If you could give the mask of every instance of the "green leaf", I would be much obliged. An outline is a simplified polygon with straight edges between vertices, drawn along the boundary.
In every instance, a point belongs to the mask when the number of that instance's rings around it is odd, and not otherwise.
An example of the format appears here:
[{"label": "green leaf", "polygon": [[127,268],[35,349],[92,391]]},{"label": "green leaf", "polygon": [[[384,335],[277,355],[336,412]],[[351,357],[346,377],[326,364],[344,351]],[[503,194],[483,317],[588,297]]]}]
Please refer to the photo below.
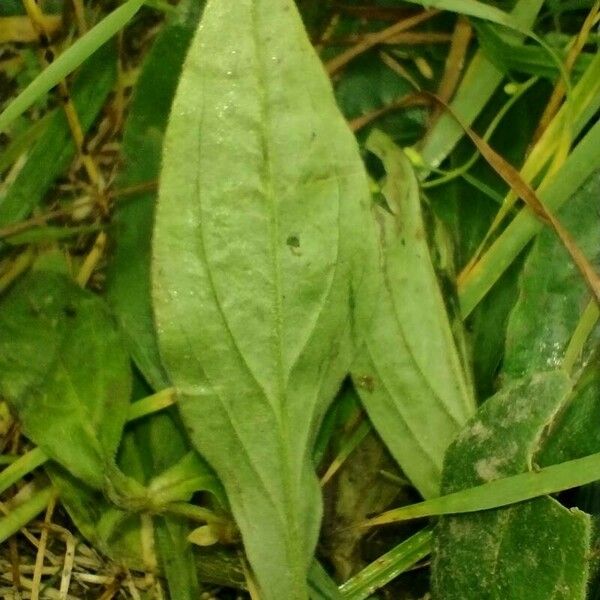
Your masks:
[{"label": "green leaf", "polygon": [[[519,377],[527,373],[561,367],[572,335],[591,296],[585,282],[579,275],[562,243],[551,230],[545,229],[540,232],[526,261],[521,278],[519,299],[511,314],[508,327],[504,364],[504,375],[511,377]],[[583,253],[600,267],[600,218],[593,208],[595,200],[600,193],[600,171],[596,171],[574,195],[564,207],[559,216]],[[600,340],[600,327],[596,325],[592,343],[583,341],[579,354],[583,362],[587,361]]]},{"label": "green leaf", "polygon": [[[146,58],[136,85],[124,131],[122,149],[124,167],[118,178],[118,186],[123,189],[158,180],[163,139],[171,106],[187,50],[197,26],[204,3],[196,0],[183,0],[166,22]],[[133,359],[148,383],[157,391],[170,384],[159,357],[151,306],[150,273],[150,248],[156,196],[156,191],[144,191],[118,203],[115,211],[116,229],[114,238],[115,249],[107,274],[107,297],[117,316]],[[185,520],[172,516],[154,518],[158,557],[167,578],[170,596],[179,600],[192,600],[200,595],[191,546],[187,540],[189,525]],[[189,443],[186,439],[175,410],[171,409],[144,420],[133,428],[136,450],[144,462],[147,479],[157,476],[164,482],[164,471],[174,466],[187,452]],[[215,477],[211,470],[199,461],[186,471],[181,481],[184,486],[204,477]]]},{"label": "green leaf", "polygon": [[427,243],[417,182],[407,157],[381,132],[372,132],[367,146],[382,160],[388,174],[383,190],[391,213],[381,208],[378,215],[384,263],[383,275],[384,284],[377,313],[365,344],[352,367],[353,380],[371,421],[406,474],[425,498],[438,494],[444,454],[448,446],[475,409],[475,401],[457,349]]},{"label": "green leaf", "polygon": [[[146,59],[136,85],[123,135],[122,153],[124,165],[118,179],[118,188],[129,188],[157,180],[159,176],[163,137],[175,91],[185,56],[199,20],[203,2],[187,1],[179,4],[177,11],[162,29]],[[114,237],[115,248],[107,274],[107,297],[118,318],[136,364],[146,379],[156,391],[170,385],[159,358],[151,307],[150,272],[151,237],[157,192],[143,191],[116,204],[115,217],[116,225]]]},{"label": "green leaf", "polygon": [[[589,516],[577,510],[570,511],[551,498],[545,497],[505,508],[471,514],[442,517],[435,530],[432,578],[432,588],[435,596],[447,600],[477,600],[499,598],[542,600],[556,599],[573,600],[585,598],[588,569],[588,555],[591,529]],[[534,468],[534,460],[545,430],[561,408],[571,388],[570,380],[560,371],[533,375],[506,387],[485,403],[478,413],[448,450],[444,466],[443,493],[449,493]]]},{"label": "green leaf", "polygon": [[104,487],[107,466],[113,465],[127,415],[131,385],[129,362],[111,316],[100,298],[81,289],[64,275],[47,272],[36,272],[20,280],[3,300],[0,315],[0,392],[12,405],[26,433],[45,453],[91,487],[99,489]]},{"label": "green leaf", "polygon": [[368,184],[354,140],[337,109],[328,80],[314,52],[292,0],[209,1],[183,71],[167,132],[154,236],[153,267],[154,303],[160,350],[168,373],[180,394],[179,407],[193,443],[216,470],[223,483],[264,599],[305,599],[308,594],[306,579],[318,532],[321,513],[320,493],[311,460],[312,447],[320,421],[349,367],[359,336],[358,327],[367,325],[375,300],[377,252],[370,216]]},{"label": "green leaf", "polygon": [[600,441],[597,425],[600,415],[600,372],[597,367],[597,361],[593,361],[588,370],[578,383],[567,405],[556,419],[538,456],[538,462],[543,466],[551,465],[583,457],[600,452]]}]

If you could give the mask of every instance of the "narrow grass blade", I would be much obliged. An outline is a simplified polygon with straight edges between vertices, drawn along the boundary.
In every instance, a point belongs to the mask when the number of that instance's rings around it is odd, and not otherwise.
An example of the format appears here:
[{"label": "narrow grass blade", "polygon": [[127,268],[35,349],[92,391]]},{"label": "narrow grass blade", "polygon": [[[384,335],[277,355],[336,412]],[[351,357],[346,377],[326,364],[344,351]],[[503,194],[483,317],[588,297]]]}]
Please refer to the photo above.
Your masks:
[{"label": "narrow grass blade", "polygon": [[[498,238],[459,284],[459,295],[463,316],[466,318],[499,278],[531,240],[544,226],[528,209],[524,208]],[[586,134],[569,156],[561,168],[552,176],[551,180],[538,195],[545,206],[559,214],[559,210],[596,170],[600,169],[600,156],[598,152],[600,145],[600,121],[598,121]]]},{"label": "narrow grass blade", "polygon": [[[38,206],[58,177],[65,172],[74,157],[76,148],[63,110],[52,113],[43,120],[44,130],[29,148],[23,165],[13,181],[0,194],[0,227],[4,227],[26,217],[32,209]],[[95,121],[116,79],[116,45],[108,44],[86,62],[75,78],[71,91],[71,95],[79,117],[82,128],[87,132]]]},{"label": "narrow grass blade", "polygon": [[312,564],[310,569],[308,578],[310,590],[309,597],[313,600],[343,600],[343,596],[334,582],[319,562],[315,560]]},{"label": "narrow grass blade", "polygon": [[0,545],[27,524],[35,517],[44,510],[56,492],[50,485],[40,490],[35,491],[31,497],[14,507],[10,507],[8,514],[0,518]]},{"label": "narrow grass blade", "polygon": [[15,98],[0,115],[0,131],[6,128],[10,123],[24,112],[38,99],[50,90],[79,66],[101,46],[120,30],[135,14],[143,4],[143,0],[128,0],[80,38],[54,61]]},{"label": "narrow grass blade", "polygon": [[0,472],[0,494],[22,478],[46,462],[48,458],[40,448],[34,448],[34,449],[19,457],[15,461]]},{"label": "narrow grass blade", "polygon": [[[504,76],[501,71],[488,60],[480,49],[473,57],[465,72],[460,85],[450,106],[466,125],[471,126],[490,99],[502,81]],[[443,114],[428,133],[421,148],[421,154],[426,165],[438,167],[454,148],[460,139],[464,136],[464,132],[460,125],[448,114]],[[536,17],[543,4],[543,0],[519,0],[511,12],[512,18],[524,28],[532,27]]]},{"label": "narrow grass blade", "polygon": [[553,494],[600,480],[600,452],[585,457],[565,462],[534,471],[497,480],[461,491],[389,511],[365,522],[365,526],[381,525],[425,517],[472,512],[497,508],[545,495]]},{"label": "narrow grass blade", "polygon": [[424,558],[431,552],[432,540],[432,528],[426,528],[414,535],[383,555],[345,583],[340,586],[340,591],[344,600],[364,600]]}]

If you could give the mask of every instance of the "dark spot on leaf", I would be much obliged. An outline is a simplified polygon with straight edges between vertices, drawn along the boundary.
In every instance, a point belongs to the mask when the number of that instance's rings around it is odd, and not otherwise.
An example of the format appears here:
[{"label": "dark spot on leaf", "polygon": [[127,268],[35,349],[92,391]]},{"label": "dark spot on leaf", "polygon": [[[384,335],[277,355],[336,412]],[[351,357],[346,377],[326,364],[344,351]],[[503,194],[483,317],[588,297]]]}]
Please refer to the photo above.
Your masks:
[{"label": "dark spot on leaf", "polygon": [[286,243],[286,244],[292,248],[299,248],[300,246],[300,241],[298,237],[293,235],[287,238]]},{"label": "dark spot on leaf", "polygon": [[73,318],[77,316],[77,310],[74,306],[69,304],[63,307],[63,311],[66,317]]},{"label": "dark spot on leaf", "polygon": [[368,375],[361,375],[357,376],[355,380],[358,387],[367,391],[370,393],[374,392],[375,388],[375,382],[372,376]]},{"label": "dark spot on leaf", "polygon": [[402,246],[405,246],[406,244],[406,242],[404,238],[403,237],[400,241]]}]

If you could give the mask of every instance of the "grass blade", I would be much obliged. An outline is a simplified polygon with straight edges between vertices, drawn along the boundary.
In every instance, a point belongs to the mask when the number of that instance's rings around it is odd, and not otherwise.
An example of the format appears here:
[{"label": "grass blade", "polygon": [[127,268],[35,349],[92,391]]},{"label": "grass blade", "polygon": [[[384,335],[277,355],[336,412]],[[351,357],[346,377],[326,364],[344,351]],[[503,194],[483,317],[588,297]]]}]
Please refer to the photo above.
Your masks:
[{"label": "grass blade", "polygon": [[344,600],[364,600],[424,558],[431,552],[432,536],[432,528],[425,528],[383,555],[345,583],[340,586],[340,591]]},{"label": "grass blade", "polygon": [[7,515],[0,518],[0,544],[7,540],[11,536],[25,526],[35,517],[44,510],[56,493],[52,486],[50,485],[38,491],[34,491],[32,495],[25,501],[10,509]]},{"label": "grass blade", "polygon": [[600,480],[600,452],[582,458],[564,462],[538,470],[500,479],[461,491],[389,511],[365,522],[365,526],[381,525],[425,517],[472,512],[497,508],[570,489]]},{"label": "grass blade", "polygon": [[22,114],[38,99],[49,91],[72,72],[114,35],[133,17],[143,4],[143,0],[129,0],[110,14],[66,50],[23,90],[7,107],[0,115],[0,131],[4,130],[11,122]]},{"label": "grass blade", "polygon": [[[459,294],[463,316],[467,317],[508,267],[544,225],[525,207],[491,246],[460,283]],[[600,121],[597,121],[575,148],[563,165],[552,177],[550,182],[539,193],[540,200],[549,209],[557,213],[564,204],[586,181],[596,170],[600,169],[600,156],[597,151],[600,146]]]}]

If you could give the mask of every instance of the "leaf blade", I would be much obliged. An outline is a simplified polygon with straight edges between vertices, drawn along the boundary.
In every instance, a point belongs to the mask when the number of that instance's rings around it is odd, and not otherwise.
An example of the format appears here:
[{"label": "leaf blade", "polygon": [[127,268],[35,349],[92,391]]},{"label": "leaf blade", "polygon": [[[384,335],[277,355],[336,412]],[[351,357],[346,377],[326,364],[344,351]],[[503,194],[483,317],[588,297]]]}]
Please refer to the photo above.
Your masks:
[{"label": "leaf blade", "polygon": [[475,409],[475,402],[469,382],[461,363],[425,237],[425,224],[421,215],[420,198],[416,178],[405,155],[383,134],[375,131],[368,140],[368,148],[381,158],[387,171],[387,180],[383,190],[393,215],[381,210],[379,217],[384,259],[384,283],[377,313],[363,349],[357,357],[352,369],[355,385],[369,416],[388,447],[406,474],[425,497],[438,495],[444,454],[449,444]]},{"label": "leaf blade", "polygon": [[[591,529],[589,516],[579,511],[570,511],[553,499],[546,497],[496,510],[441,518],[435,530],[432,586],[436,597],[473,599],[498,597],[548,599],[584,599],[588,572],[588,555]],[[532,469],[535,452],[540,445],[545,430],[557,415],[571,391],[571,381],[560,371],[536,374],[513,383],[487,401],[449,449],[444,466],[444,492],[453,492],[483,481],[492,481],[508,474]],[[569,547],[569,555],[563,552],[563,547]],[[522,555],[522,560],[515,560],[515,555]]]},{"label": "leaf blade", "polygon": [[194,444],[214,467],[224,484],[251,562],[266,598],[307,598],[306,579],[320,520],[320,494],[309,457],[317,426],[348,368],[353,351],[354,324],[367,322],[364,314],[355,315],[351,303],[367,314],[370,310],[368,268],[377,261],[373,232],[360,225],[368,220],[368,187],[356,144],[336,108],[329,83],[312,49],[292,1],[283,0],[231,3],[215,0],[209,2],[186,63],[167,132],[154,240],[154,304],[161,353],[167,369],[180,394],[180,410]]},{"label": "leaf blade", "polygon": [[2,393],[12,404],[27,435],[50,457],[95,489],[104,488],[107,465],[113,464],[128,412],[131,381],[128,358],[108,309],[98,297],[81,289],[67,277],[59,273],[37,272],[21,279],[3,300],[0,333],[2,372],[0,378]]}]

